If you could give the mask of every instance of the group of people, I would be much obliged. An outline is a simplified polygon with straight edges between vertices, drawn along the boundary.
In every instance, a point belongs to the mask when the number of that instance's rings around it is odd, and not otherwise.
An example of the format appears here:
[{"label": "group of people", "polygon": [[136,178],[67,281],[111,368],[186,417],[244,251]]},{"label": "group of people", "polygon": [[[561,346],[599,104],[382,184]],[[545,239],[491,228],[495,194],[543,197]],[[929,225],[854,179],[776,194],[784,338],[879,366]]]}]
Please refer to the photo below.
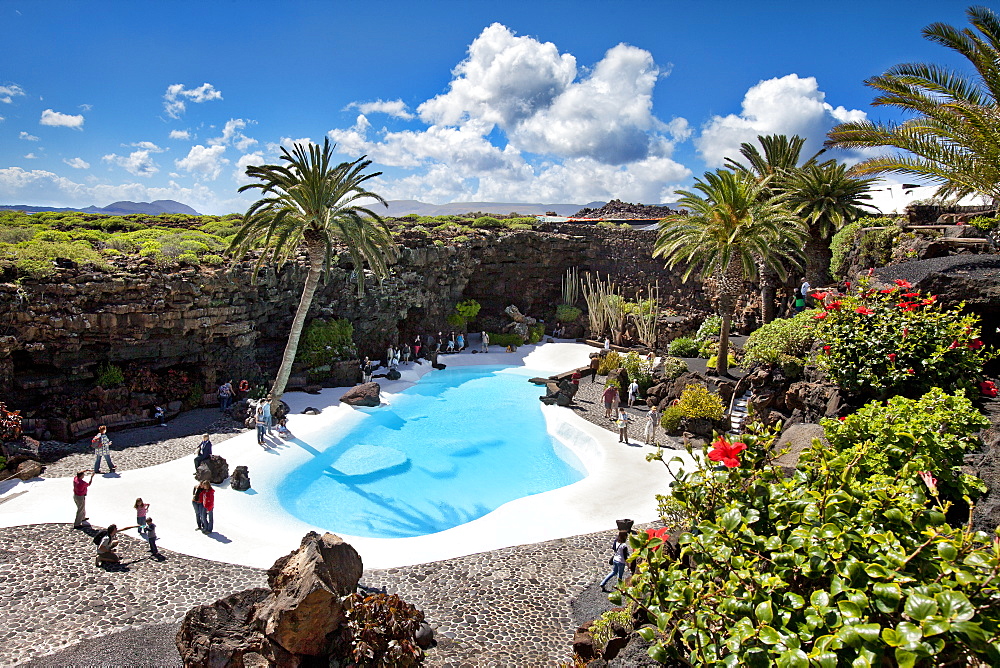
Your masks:
[{"label": "group of people", "polygon": [[[436,334],[416,335],[412,344],[405,342],[398,347],[391,343],[387,348],[383,367],[390,370],[413,361],[418,361],[422,358],[433,360],[435,354],[459,353],[468,348],[469,342],[468,336],[461,332],[451,332],[446,336],[441,330]],[[380,365],[379,359],[373,360],[366,355],[359,365],[363,383],[371,382],[374,372]],[[490,338],[487,332],[482,331],[479,352],[485,353],[489,351]]]},{"label": "group of people", "polygon": [[[142,498],[136,498],[134,505],[136,516],[136,525],[119,528],[116,524],[110,524],[107,529],[98,533],[95,537],[97,548],[95,563],[96,565],[121,563],[121,556],[116,552],[119,544],[118,533],[134,528],[138,529],[139,536],[145,540],[149,546],[150,554],[157,558],[161,557],[156,545],[157,538],[156,526],[148,512],[150,504],[144,502]],[[78,472],[77,479],[81,477]]]},{"label": "group of people", "polygon": [[[610,384],[605,388],[602,397],[605,408],[605,418],[614,421],[619,437],[619,442],[629,444],[628,428],[632,420],[632,416],[621,403],[621,395],[617,386]],[[646,414],[646,421],[644,433],[644,441],[646,445],[656,445],[656,433],[659,426],[661,413],[657,407],[651,407]],[[627,391],[627,407],[632,408],[638,396],[639,388],[637,382],[633,380],[630,384]]]}]

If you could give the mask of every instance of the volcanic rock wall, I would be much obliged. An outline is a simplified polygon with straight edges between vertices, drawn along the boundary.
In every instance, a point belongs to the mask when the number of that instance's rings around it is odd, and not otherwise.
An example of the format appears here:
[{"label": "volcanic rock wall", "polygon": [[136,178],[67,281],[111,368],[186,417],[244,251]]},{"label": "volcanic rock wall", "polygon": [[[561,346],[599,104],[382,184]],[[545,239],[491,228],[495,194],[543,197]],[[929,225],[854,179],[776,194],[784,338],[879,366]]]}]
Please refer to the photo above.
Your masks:
[{"label": "volcanic rock wall", "polygon": [[[271,373],[278,365],[306,272],[301,262],[278,271],[264,269],[254,281],[249,262],[232,268],[180,267],[161,269],[146,262],[109,272],[73,267],[62,268],[48,280],[0,283],[0,400],[16,408],[33,408],[48,399],[92,388],[99,365],[106,363],[152,369],[181,368],[200,379],[208,391],[225,376],[238,378]],[[368,276],[364,298],[356,295],[353,268],[345,257],[335,266],[315,296],[311,317],[348,318],[355,326],[355,340],[362,353],[380,357],[387,344],[448,327],[445,319],[459,300],[476,298],[484,307],[474,325],[492,329],[507,322],[502,309],[512,303],[525,313],[549,320],[559,299],[564,270],[572,266],[613,276],[631,297],[637,295],[649,283],[659,282],[662,301],[669,305],[707,310],[708,303],[698,283],[685,284],[651,257],[654,232],[566,225],[539,231],[512,231],[478,237],[457,244],[404,247],[391,275],[380,285]]]}]

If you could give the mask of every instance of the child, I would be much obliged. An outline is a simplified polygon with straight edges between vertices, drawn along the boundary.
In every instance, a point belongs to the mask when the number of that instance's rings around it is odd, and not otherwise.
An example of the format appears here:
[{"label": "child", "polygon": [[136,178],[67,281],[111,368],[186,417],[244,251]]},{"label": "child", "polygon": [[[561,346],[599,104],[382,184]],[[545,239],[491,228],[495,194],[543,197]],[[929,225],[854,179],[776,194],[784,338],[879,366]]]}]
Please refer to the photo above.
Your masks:
[{"label": "child", "polygon": [[136,518],[139,535],[144,535],[147,520],[147,515],[149,504],[143,502],[142,498],[137,498],[134,505],[136,512]]},{"label": "child", "polygon": [[150,552],[153,556],[160,557],[156,544],[157,536],[155,531],[156,527],[151,517],[147,517],[145,520],[145,536],[150,548]]},{"label": "child", "polygon": [[283,417],[279,420],[277,428],[278,435],[282,437],[287,437],[291,436],[291,434],[287,427],[287,419]]},{"label": "child", "polygon": [[154,418],[159,419],[159,426],[166,427],[165,420],[165,411],[163,407],[159,406],[155,406],[154,411]]}]

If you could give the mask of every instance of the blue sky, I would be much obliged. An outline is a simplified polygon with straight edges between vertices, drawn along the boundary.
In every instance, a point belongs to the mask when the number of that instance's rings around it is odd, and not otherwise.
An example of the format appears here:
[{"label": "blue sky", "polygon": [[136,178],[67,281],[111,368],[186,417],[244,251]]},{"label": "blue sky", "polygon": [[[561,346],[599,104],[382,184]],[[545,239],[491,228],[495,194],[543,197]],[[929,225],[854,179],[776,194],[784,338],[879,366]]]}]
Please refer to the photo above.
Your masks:
[{"label": "blue sky", "polygon": [[0,204],[101,207],[115,200],[176,199],[204,213],[242,212],[251,198],[237,193],[246,165],[276,162],[280,144],[331,137],[346,160],[367,154],[383,173],[375,189],[389,199],[417,199],[428,202],[470,201],[580,203],[613,198],[650,203],[672,201],[672,194],[760,133],[802,134],[818,149],[825,132],[841,119],[892,117],[890,111],[872,108],[864,80],[900,62],[924,61],[965,67],[955,55],[921,37],[920,29],[936,20],[964,27],[966,2],[912,0],[905,2],[668,2],[376,2],[233,1],[141,3],[34,0],[0,0],[5,42],[0,77]]}]

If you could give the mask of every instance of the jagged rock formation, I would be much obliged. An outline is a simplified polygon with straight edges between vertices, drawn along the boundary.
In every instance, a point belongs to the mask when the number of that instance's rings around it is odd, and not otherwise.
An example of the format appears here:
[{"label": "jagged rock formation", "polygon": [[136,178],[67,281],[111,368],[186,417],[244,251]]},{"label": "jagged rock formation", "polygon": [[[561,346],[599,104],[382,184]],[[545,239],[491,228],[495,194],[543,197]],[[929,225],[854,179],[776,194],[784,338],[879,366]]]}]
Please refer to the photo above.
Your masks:
[{"label": "jagged rock formation", "polygon": [[575,218],[602,219],[645,219],[662,218],[679,212],[664,206],[633,204],[614,199],[598,209],[588,208],[583,208],[571,217]]}]

